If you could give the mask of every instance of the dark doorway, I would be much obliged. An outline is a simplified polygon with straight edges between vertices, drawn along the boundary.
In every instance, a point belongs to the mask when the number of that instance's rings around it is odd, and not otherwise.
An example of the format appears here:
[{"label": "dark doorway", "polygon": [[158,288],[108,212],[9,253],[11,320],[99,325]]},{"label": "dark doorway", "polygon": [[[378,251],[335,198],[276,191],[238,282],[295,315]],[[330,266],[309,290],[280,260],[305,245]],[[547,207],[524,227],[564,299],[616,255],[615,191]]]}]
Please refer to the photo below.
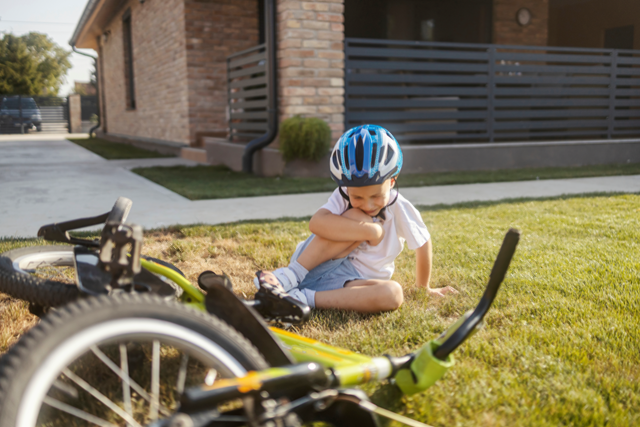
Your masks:
[{"label": "dark doorway", "polygon": [[633,24],[628,26],[625,26],[608,29],[605,30],[604,39],[604,48],[617,49],[633,49],[634,33],[634,28]]},{"label": "dark doorway", "polygon": [[472,43],[492,43],[492,0],[345,0],[345,38],[361,38]]}]

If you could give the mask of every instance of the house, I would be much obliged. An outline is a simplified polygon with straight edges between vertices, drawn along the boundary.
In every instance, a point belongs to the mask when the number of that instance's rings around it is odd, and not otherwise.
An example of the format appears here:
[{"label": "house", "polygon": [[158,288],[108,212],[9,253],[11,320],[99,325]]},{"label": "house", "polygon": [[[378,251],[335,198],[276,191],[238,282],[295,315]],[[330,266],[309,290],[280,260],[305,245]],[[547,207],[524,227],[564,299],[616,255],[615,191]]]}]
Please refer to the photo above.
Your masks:
[{"label": "house", "polygon": [[[224,158],[241,154],[247,141],[259,140],[257,151],[274,140],[267,130],[291,115],[318,116],[328,123],[336,139],[347,127],[370,121],[390,128],[409,152],[407,170],[412,171],[572,165],[640,161],[638,138],[640,134],[640,50],[640,12],[640,3],[634,0],[230,0],[89,0],[70,42],[78,48],[93,48],[98,54],[98,75],[102,131],[106,137],[131,141],[193,156],[199,149],[217,147],[209,161],[228,163]],[[255,155],[244,153],[250,164]]]}]

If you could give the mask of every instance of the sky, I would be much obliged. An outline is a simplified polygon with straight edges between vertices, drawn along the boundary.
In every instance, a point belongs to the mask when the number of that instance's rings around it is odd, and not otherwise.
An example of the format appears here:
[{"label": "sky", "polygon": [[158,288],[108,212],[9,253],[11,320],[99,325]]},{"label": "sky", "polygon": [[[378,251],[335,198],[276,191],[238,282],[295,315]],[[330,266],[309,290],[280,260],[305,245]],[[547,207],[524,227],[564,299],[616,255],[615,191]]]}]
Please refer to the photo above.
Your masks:
[{"label": "sky", "polygon": [[[88,0],[0,0],[0,37],[7,32],[17,35],[22,35],[33,31],[47,34],[52,39],[59,45],[65,49],[71,51],[71,47],[68,43],[74,31]],[[88,82],[93,68],[93,60],[73,52],[70,58],[72,68],[67,72],[66,80],[60,90],[59,95],[63,96],[72,91],[74,81]],[[96,56],[96,52],[90,49],[79,49],[79,51]]]}]

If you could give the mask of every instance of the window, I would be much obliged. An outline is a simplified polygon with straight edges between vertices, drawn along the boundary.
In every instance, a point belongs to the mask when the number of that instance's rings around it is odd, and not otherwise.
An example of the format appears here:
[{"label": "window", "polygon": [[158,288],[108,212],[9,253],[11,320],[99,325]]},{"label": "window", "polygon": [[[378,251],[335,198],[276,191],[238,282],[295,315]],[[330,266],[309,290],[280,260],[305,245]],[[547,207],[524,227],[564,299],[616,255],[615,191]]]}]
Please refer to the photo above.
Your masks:
[{"label": "window", "polygon": [[131,18],[131,13],[128,9],[123,16],[123,44],[124,66],[126,101],[126,109],[135,109],[136,107],[134,79],[133,60],[132,35]]}]

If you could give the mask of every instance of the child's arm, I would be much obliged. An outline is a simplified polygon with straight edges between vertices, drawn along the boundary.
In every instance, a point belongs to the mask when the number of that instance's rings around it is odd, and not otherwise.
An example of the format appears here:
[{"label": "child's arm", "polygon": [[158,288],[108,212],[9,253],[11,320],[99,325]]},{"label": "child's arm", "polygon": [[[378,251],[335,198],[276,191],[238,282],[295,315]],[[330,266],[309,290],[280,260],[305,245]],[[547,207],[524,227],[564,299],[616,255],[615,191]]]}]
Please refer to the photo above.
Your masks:
[{"label": "child's arm", "polygon": [[384,235],[384,231],[381,225],[372,221],[366,214],[362,213],[362,220],[356,220],[342,216],[333,214],[329,210],[321,208],[314,214],[309,223],[309,228],[312,233],[328,240],[344,242],[345,241],[367,241],[370,245],[375,246],[380,243]]},{"label": "child's arm", "polygon": [[416,258],[416,287],[426,288],[430,294],[438,296],[443,296],[447,294],[457,294],[458,292],[453,288],[449,286],[442,288],[433,289],[429,285],[431,275],[432,261],[432,247],[431,240],[429,240],[422,246],[415,250]]}]

